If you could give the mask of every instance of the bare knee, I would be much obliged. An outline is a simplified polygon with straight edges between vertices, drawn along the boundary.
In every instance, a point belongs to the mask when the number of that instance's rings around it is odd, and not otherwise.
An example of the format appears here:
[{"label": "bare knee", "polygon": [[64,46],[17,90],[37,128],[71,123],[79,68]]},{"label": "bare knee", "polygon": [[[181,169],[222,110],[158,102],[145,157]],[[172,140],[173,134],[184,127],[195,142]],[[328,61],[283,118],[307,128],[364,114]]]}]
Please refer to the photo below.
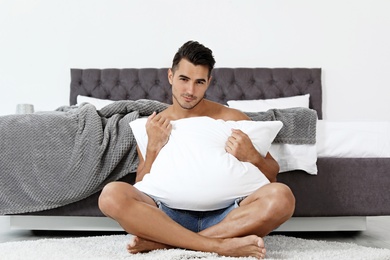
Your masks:
[{"label": "bare knee", "polygon": [[277,183],[280,184],[276,187],[276,191],[278,195],[277,197],[277,201],[280,206],[283,210],[287,217],[289,218],[293,215],[295,208],[295,197],[292,192],[290,188],[286,185],[285,184]]},{"label": "bare knee", "polygon": [[122,207],[125,202],[126,193],[129,188],[129,184],[121,182],[111,182],[104,187],[99,197],[98,203],[99,207],[103,214],[110,217],[115,218],[115,216],[119,213],[120,213]]},{"label": "bare knee", "polygon": [[273,183],[269,190],[267,195],[267,199],[269,203],[269,212],[268,210],[270,216],[279,216],[281,222],[285,222],[293,215],[295,208],[295,198],[291,190],[287,185],[280,183]]},{"label": "bare knee", "polygon": [[280,183],[272,183],[259,189],[256,193],[251,195],[250,198],[249,203],[254,202],[258,207],[258,211],[261,212],[262,219],[259,221],[270,222],[275,223],[276,227],[289,219],[293,215],[295,208],[295,198],[291,190],[287,185]]}]

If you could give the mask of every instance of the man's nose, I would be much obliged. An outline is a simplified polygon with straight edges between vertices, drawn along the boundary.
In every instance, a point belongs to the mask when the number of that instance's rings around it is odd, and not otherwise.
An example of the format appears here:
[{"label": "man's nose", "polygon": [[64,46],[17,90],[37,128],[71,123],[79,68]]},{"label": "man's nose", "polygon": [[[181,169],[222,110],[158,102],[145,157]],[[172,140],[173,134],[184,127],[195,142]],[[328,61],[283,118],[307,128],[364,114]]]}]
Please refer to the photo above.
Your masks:
[{"label": "man's nose", "polygon": [[188,84],[187,89],[187,93],[188,93],[192,95],[194,93],[196,85],[195,87],[195,83],[190,82],[192,83]]}]

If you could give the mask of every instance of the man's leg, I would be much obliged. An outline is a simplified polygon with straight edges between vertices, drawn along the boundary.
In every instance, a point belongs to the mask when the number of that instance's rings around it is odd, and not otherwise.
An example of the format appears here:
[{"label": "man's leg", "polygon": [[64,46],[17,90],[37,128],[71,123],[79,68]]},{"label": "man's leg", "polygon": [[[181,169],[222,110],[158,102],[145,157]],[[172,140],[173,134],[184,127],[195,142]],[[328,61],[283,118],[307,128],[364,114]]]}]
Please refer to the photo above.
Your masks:
[{"label": "man's leg", "polygon": [[253,256],[259,258],[263,258],[265,252],[263,239],[254,235],[245,237],[224,239],[207,237],[184,228],[169,218],[165,213],[158,209],[153,200],[129,184],[121,182],[114,182],[107,185],[103,190],[99,198],[99,206],[104,214],[116,220],[127,232],[136,236],[136,239],[140,239],[144,241],[152,241],[157,245],[169,245],[175,247],[208,252],[215,252],[221,255],[232,256]]},{"label": "man's leg", "polygon": [[280,183],[270,183],[260,188],[241,202],[239,207],[233,210],[219,223],[200,232],[200,234],[208,237],[221,238],[238,237],[253,234],[263,237],[267,235],[286,221],[292,216],[295,208],[295,199],[289,187]]},{"label": "man's leg", "polygon": [[[199,234],[211,238],[229,238],[245,236],[255,234],[261,237],[265,236],[289,219],[293,214],[295,207],[295,199],[291,191],[286,185],[279,183],[272,183],[262,187],[242,201],[239,207],[233,210],[219,223],[200,232]],[[169,248],[169,246],[140,238],[136,240],[145,248],[147,247],[149,250],[161,248]]]}]

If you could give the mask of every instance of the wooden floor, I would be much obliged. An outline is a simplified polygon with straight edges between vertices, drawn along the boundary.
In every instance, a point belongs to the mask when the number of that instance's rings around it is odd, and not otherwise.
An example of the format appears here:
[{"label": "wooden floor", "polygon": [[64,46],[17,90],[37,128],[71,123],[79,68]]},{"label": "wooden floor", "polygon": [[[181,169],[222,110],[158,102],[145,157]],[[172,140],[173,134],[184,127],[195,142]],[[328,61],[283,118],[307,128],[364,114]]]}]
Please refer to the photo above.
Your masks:
[{"label": "wooden floor", "polygon": [[[345,242],[353,243],[364,246],[390,249],[390,216],[383,216],[379,217],[367,217],[367,230],[360,232],[316,232],[294,233],[290,232],[282,233],[277,233],[280,234],[302,238],[309,239],[332,241]],[[113,233],[91,232],[78,232],[74,231],[70,232],[59,232],[47,231],[36,234],[30,231],[22,230],[10,230],[7,222],[5,218],[0,218],[0,243],[13,241],[34,240],[48,238],[60,238],[80,236],[101,235],[111,234]]]}]

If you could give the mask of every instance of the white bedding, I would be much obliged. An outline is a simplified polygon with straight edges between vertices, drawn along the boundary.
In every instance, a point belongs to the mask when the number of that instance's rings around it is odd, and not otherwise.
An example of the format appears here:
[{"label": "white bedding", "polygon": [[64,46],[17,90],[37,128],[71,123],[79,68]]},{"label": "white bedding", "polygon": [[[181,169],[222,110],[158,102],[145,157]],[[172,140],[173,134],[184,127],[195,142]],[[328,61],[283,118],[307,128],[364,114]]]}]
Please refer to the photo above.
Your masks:
[{"label": "white bedding", "polygon": [[344,121],[340,122],[336,122],[324,120],[317,120],[316,145],[271,144],[270,152],[278,162],[280,167],[280,172],[285,172],[295,170],[302,170],[312,175],[317,175],[317,158],[331,157],[338,158],[390,158],[390,122],[382,121],[378,122],[372,121],[350,122]]},{"label": "white bedding", "polygon": [[383,121],[383,122],[366,121],[356,122],[335,122],[324,120],[318,120],[317,125],[317,157],[333,157],[356,158],[360,158],[364,157],[368,158],[377,157],[390,157],[390,122]]}]

